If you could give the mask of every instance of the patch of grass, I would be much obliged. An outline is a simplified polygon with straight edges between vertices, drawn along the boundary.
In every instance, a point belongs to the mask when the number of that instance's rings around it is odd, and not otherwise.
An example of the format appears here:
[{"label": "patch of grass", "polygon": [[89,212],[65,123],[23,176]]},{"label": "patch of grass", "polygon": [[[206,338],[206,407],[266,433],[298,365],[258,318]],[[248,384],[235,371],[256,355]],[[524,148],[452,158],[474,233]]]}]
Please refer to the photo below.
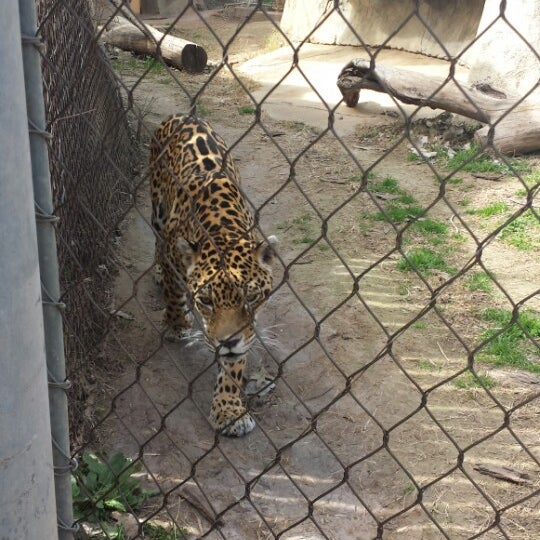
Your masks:
[{"label": "patch of grass", "polygon": [[315,241],[316,240],[309,236],[304,236],[301,238],[293,240],[293,243],[298,244],[313,244]]},{"label": "patch of grass", "polygon": [[448,179],[447,183],[453,185],[458,185],[463,183],[463,178],[457,177],[452,177]]},{"label": "patch of grass", "polygon": [[322,252],[325,252],[330,250],[330,246],[329,246],[326,244],[318,244],[317,248]]},{"label": "patch of grass", "polygon": [[422,370],[427,371],[433,372],[436,371],[440,371],[440,367],[429,361],[425,360],[420,360],[416,362],[417,367]]},{"label": "patch of grass", "polygon": [[303,214],[305,215],[298,216],[292,219],[292,222],[298,230],[305,233],[309,232],[311,228],[310,224],[312,217],[310,214]]},{"label": "patch of grass", "polygon": [[452,380],[452,384],[457,388],[462,389],[466,389],[468,390],[478,388],[485,388],[492,389],[495,385],[495,381],[490,377],[486,375],[479,375],[475,376],[470,370],[457,378]]},{"label": "patch of grass", "polygon": [[403,283],[399,283],[398,288],[398,294],[401,296],[408,296],[410,292],[407,286]]},{"label": "patch of grass", "polygon": [[388,176],[383,179],[377,182],[373,182],[369,184],[370,191],[378,193],[397,194],[402,193],[402,191],[399,187],[398,182],[395,178]]},{"label": "patch of grass", "polygon": [[401,195],[396,200],[396,201],[402,204],[412,204],[416,202],[416,200],[412,195],[405,193]]},{"label": "patch of grass", "polygon": [[244,106],[238,108],[239,113],[243,115],[248,115],[255,114],[256,110],[254,107],[250,106]]},{"label": "patch of grass", "polygon": [[[362,173],[358,173],[353,175],[348,179],[352,182],[361,182],[363,179],[364,175]],[[367,179],[370,180],[374,179],[376,175],[373,171],[369,171],[367,175]]]},{"label": "patch of grass", "polygon": [[471,205],[472,204],[472,200],[468,198],[464,198],[466,199],[459,200],[457,204],[463,207],[466,207]]},{"label": "patch of grass", "polygon": [[394,203],[390,203],[387,207],[385,213],[381,212],[374,214],[374,219],[381,221],[386,221],[396,223],[400,223],[419,217],[424,212],[424,208],[418,205],[408,205],[404,206]]},{"label": "patch of grass", "polygon": [[119,73],[128,72],[138,72],[142,73],[148,71],[151,73],[160,73],[165,71],[165,67],[161,61],[150,56],[147,56],[143,58],[132,57],[122,57],[111,62],[113,69]]},{"label": "patch of grass", "polygon": [[457,241],[455,242],[463,243],[467,241],[468,237],[460,233],[456,232],[451,235],[451,239]]},{"label": "patch of grass", "polygon": [[423,160],[422,156],[414,152],[410,151],[409,151],[407,155],[407,161],[410,162],[416,162],[423,161]]},{"label": "patch of grass", "polygon": [[467,213],[472,214],[478,215],[482,217],[488,218],[493,216],[502,214],[508,211],[509,207],[506,203],[499,201],[488,204],[489,205],[476,209],[468,210]]},{"label": "patch of grass", "polygon": [[[486,153],[481,150],[479,146],[474,145],[467,149],[458,150],[455,155],[448,159],[446,163],[447,168],[453,170],[458,169],[470,172],[492,172],[504,174],[512,174],[512,171],[506,163],[496,160]],[[516,171],[523,171],[527,170],[528,166],[525,162],[521,162],[515,159],[509,160],[508,161]]]},{"label": "patch of grass", "polygon": [[407,255],[408,259],[407,261],[403,256],[397,263],[397,267],[401,272],[411,271],[414,269],[425,275],[430,275],[432,270],[439,270],[454,274],[456,269],[448,265],[441,254],[426,248],[421,248],[410,251]]},{"label": "patch of grass", "polygon": [[422,234],[426,235],[438,235],[443,236],[448,235],[449,227],[446,223],[428,218],[420,219],[410,226],[412,228]]},{"label": "patch of grass", "polygon": [[[540,373],[540,361],[535,361],[528,359],[534,355],[540,359],[540,350],[531,343],[524,330],[535,339],[540,338],[540,317],[531,309],[524,310],[519,314],[517,323],[515,322],[508,326],[512,319],[512,313],[507,310],[496,308],[487,308],[482,315],[482,319],[493,324],[493,328],[484,331],[481,336],[482,340],[492,339],[483,348],[479,355],[479,359],[497,366],[511,366],[535,373]],[[504,327],[504,332],[499,333]]]},{"label": "patch of grass", "polygon": [[480,291],[490,293],[492,290],[492,283],[491,279],[488,274],[482,271],[473,273],[469,276],[466,282],[466,287],[471,291]]},{"label": "patch of grass", "polygon": [[502,229],[500,237],[504,242],[517,248],[523,251],[530,251],[540,249],[540,219],[529,209]]},{"label": "patch of grass", "polygon": [[211,110],[202,103],[198,102],[196,106],[196,114],[202,117],[211,115]]},{"label": "patch of grass", "polygon": [[413,328],[420,329],[424,329],[428,326],[426,322],[422,321],[416,321],[410,326]]}]

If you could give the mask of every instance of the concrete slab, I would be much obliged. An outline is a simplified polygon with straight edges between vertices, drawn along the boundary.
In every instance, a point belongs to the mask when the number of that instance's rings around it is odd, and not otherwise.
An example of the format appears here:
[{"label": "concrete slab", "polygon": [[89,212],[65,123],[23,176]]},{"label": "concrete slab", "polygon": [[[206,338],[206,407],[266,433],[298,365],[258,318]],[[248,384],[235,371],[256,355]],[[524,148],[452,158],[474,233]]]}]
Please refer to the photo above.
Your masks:
[{"label": "concrete slab", "polygon": [[[365,125],[380,123],[382,114],[397,115],[411,115],[417,111],[417,107],[397,103],[387,95],[367,90],[361,92],[359,104],[354,108],[349,108],[342,104],[335,108],[341,100],[341,94],[336,84],[338,75],[346,63],[357,57],[369,58],[367,51],[359,47],[309,44],[304,44],[300,49],[297,66],[293,65],[294,55],[290,47],[285,47],[252,59],[237,67],[237,70],[255,80],[261,85],[254,93],[254,97],[263,104],[263,109],[275,119],[300,121],[320,129],[328,126],[329,111],[335,110],[335,129],[341,136],[353,133],[357,125],[361,123]],[[380,50],[377,54],[377,63],[414,70],[421,73],[445,77],[448,73],[449,65],[446,61],[431,57],[395,50]],[[417,118],[435,116],[443,111],[423,109],[414,116]],[[459,67],[457,75],[457,79],[465,83],[469,71],[464,67]]]}]

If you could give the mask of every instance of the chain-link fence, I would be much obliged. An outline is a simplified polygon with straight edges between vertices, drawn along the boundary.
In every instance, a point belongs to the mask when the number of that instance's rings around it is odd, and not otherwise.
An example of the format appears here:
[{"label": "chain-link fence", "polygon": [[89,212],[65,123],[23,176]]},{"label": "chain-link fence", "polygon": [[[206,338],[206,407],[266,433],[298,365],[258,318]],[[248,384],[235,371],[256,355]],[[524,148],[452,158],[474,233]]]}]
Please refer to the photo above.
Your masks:
[{"label": "chain-link fence", "polygon": [[39,33],[44,41],[43,67],[44,89],[48,123],[47,128],[51,135],[49,151],[58,239],[62,301],[65,305],[65,338],[66,354],[69,359],[68,375],[73,385],[70,392],[73,397],[70,410],[73,435],[83,435],[91,423],[92,395],[95,390],[94,365],[101,362],[94,352],[107,330],[111,300],[111,275],[109,269],[110,247],[115,240],[119,223],[129,208],[133,183],[133,175],[139,164],[134,137],[131,132],[116,81],[101,46],[95,39],[96,25],[89,2],[83,0],[79,2],[38,2]]},{"label": "chain-link fence", "polygon": [[[526,47],[532,69],[540,74],[537,44],[505,1],[483,21],[489,2],[472,6],[469,21],[439,10],[437,2],[406,2],[398,9],[381,2],[378,13],[363,2],[286,3],[281,28],[260,1],[249,16],[235,21],[216,12],[179,7],[177,18],[143,20],[124,2],[113,1],[93,22],[88,3],[60,0],[39,4],[52,173],[58,229],[68,371],[78,388],[69,392],[74,433],[73,452],[79,463],[72,486],[75,517],[85,538],[286,538],[290,539],[439,538],[532,539],[540,536],[539,339],[540,335],[538,190],[540,170],[537,154],[511,156],[501,135],[511,130],[514,148],[521,144],[523,123],[535,134],[537,77],[514,93],[498,88],[496,79],[474,81],[474,48],[496,31]],[[230,175],[236,166],[255,229],[248,219],[225,245],[201,209],[222,176],[196,168],[180,173],[173,153],[189,133],[176,124],[160,139],[153,134],[162,120],[174,113],[192,113],[208,122],[225,139],[234,163],[205,138],[178,156],[201,154]],[[235,380],[244,359],[233,356],[237,332],[249,340],[253,319],[235,325],[231,306],[215,325],[208,307],[232,288],[240,311],[254,316],[267,267],[262,263],[247,282],[240,280],[241,249],[279,237],[271,292],[260,311],[243,382]],[[150,24],[167,37],[196,43],[207,51],[209,64],[196,74],[174,68],[173,45],[151,33]],[[214,269],[194,283],[193,272],[174,261],[181,248],[208,273],[198,256],[214,260]],[[207,211],[228,228],[229,193]],[[177,204],[159,201],[159,181],[175,182]],[[178,212],[181,234],[192,246],[177,240],[161,210]],[[170,322],[194,313],[194,331],[174,343],[183,325]],[[221,424],[214,414],[242,396],[242,405]],[[122,19],[135,37],[110,45]],[[165,276],[165,292],[154,282],[155,248]],[[428,46],[431,57],[387,49],[388,44],[415,51]],[[139,52],[137,38],[157,48],[154,57]],[[220,323],[232,334],[210,346]],[[222,435],[232,426],[250,433],[238,438]],[[203,177],[207,184],[194,192],[189,181]],[[358,22],[358,13],[372,18],[369,31]],[[149,191],[154,172],[154,215]],[[177,314],[186,294],[187,313]],[[153,145],[154,166],[147,165]]]}]

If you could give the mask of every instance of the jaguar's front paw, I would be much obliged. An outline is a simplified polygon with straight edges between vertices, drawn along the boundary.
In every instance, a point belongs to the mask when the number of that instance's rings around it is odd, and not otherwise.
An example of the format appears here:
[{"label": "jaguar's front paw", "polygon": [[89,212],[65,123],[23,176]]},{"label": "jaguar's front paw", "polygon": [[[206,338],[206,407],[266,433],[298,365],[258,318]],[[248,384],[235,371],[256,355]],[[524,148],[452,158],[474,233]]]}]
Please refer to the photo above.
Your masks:
[{"label": "jaguar's front paw", "polygon": [[214,428],[223,435],[233,437],[240,437],[245,435],[253,430],[256,424],[252,417],[243,406],[230,407],[224,406],[217,410],[213,405],[210,416],[210,420]]}]

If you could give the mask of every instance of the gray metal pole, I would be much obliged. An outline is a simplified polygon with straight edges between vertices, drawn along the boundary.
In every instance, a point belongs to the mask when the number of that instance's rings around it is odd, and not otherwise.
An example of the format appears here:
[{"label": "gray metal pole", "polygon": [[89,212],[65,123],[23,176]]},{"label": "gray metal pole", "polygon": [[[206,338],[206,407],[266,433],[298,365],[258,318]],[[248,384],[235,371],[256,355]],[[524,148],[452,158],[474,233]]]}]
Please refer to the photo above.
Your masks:
[{"label": "gray metal pole", "polygon": [[3,0],[0,4],[0,50],[4,51],[0,73],[0,333],[0,538],[38,540],[57,538],[52,455],[42,308],[41,301],[27,116],[25,101],[18,0]]},{"label": "gray metal pole", "polygon": [[43,301],[43,316],[45,332],[45,346],[49,379],[49,397],[50,405],[58,528],[58,539],[63,540],[71,540],[73,536],[73,513],[70,477],[71,469],[67,399],[65,382],[66,376],[63,334],[63,325],[59,302],[60,294],[56,240],[54,225],[52,192],[50,178],[45,128],[46,124],[42,86],[41,59],[35,41],[37,22],[35,0],[19,0],[20,22],[23,41],[24,72],[26,88],[26,98],[30,128],[30,146],[34,193],[37,215],[37,233]]}]

